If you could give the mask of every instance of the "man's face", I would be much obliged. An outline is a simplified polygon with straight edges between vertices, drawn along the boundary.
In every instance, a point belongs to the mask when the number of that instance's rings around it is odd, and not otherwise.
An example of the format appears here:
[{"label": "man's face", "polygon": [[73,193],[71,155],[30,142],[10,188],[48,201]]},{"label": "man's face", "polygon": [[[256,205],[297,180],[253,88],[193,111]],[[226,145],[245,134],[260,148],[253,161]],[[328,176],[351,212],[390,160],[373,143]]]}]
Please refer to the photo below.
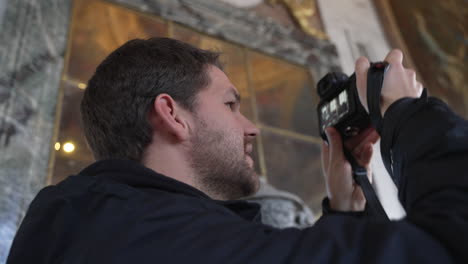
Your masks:
[{"label": "man's face", "polygon": [[235,199],[255,193],[259,186],[259,180],[253,168],[253,161],[250,156],[253,141],[259,132],[257,128],[239,112],[240,100],[237,90],[230,82],[226,75],[216,67],[212,66],[207,69],[211,81],[209,85],[198,93],[194,113],[194,132],[191,138],[191,149],[190,153],[191,164],[196,174],[197,186],[215,199],[226,200]]}]

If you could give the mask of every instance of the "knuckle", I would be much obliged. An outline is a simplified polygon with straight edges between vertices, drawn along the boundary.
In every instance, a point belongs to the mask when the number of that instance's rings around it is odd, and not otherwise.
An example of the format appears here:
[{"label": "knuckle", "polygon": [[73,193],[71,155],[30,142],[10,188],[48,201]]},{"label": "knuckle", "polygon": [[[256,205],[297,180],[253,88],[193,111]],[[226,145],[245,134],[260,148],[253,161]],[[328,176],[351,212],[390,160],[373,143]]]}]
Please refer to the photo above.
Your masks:
[{"label": "knuckle", "polygon": [[394,49],[394,54],[399,57],[402,57],[403,56],[403,52],[399,49]]},{"label": "knuckle", "polygon": [[416,72],[412,69],[406,69],[406,71],[409,77],[412,78],[416,78]]}]

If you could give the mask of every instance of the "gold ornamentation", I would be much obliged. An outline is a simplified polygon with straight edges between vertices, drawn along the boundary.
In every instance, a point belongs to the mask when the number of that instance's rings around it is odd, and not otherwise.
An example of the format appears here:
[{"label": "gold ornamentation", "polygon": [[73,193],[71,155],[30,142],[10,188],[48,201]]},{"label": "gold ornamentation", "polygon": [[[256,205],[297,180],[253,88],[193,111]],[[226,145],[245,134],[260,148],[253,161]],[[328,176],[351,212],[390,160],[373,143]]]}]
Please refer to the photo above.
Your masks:
[{"label": "gold ornamentation", "polygon": [[292,16],[300,26],[303,31],[310,35],[315,37],[319,39],[328,39],[327,34],[320,30],[314,27],[311,23],[311,19],[316,13],[317,8],[316,7],[315,0],[269,0],[269,4],[277,4],[280,2],[285,5]]}]

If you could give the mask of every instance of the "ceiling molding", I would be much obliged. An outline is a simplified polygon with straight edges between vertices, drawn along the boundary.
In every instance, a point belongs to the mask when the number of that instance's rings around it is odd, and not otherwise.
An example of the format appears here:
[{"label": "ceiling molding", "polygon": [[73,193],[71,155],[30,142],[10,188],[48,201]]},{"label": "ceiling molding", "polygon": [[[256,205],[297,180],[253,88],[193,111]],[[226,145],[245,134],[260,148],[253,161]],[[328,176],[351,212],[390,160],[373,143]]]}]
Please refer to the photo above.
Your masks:
[{"label": "ceiling molding", "polygon": [[203,33],[247,47],[309,68],[316,79],[331,71],[336,71],[340,69],[336,48],[330,41],[317,39],[293,27],[284,26],[270,18],[262,17],[251,11],[234,7],[226,3],[214,0],[106,0],[110,2],[115,3],[143,12],[185,25]]}]

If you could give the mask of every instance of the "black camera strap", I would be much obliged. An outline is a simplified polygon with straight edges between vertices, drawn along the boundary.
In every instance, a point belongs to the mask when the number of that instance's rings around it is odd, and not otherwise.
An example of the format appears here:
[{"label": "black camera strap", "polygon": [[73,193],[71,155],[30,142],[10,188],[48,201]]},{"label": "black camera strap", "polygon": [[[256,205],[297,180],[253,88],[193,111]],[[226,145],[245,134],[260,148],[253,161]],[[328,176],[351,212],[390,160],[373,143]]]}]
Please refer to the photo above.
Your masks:
[{"label": "black camera strap", "polygon": [[[373,125],[379,134],[381,133],[383,122],[383,120],[380,109],[380,96],[385,72],[388,68],[389,64],[386,62],[378,62],[376,63],[372,63],[368,71],[367,78],[367,99],[370,118]],[[352,167],[353,173],[353,177],[356,183],[361,186],[369,208],[371,216],[372,217],[378,220],[389,220],[389,219],[378,198],[369,180],[366,168],[359,165],[349,151],[345,148],[343,148],[346,156]]]},{"label": "black camera strap", "polygon": [[360,166],[349,151],[343,146],[345,156],[350,163],[352,168],[354,181],[360,186],[363,192],[367,202],[366,206],[369,214],[373,219],[379,220],[390,221],[378,198],[370,182],[368,177],[366,168]]},{"label": "black camera strap", "polygon": [[379,134],[381,134],[383,123],[383,118],[381,112],[381,107],[380,103],[381,101],[381,92],[385,73],[389,66],[388,62],[380,62],[372,63],[368,71],[367,78],[367,102],[369,111],[369,115],[372,123],[375,128]]},{"label": "black camera strap", "polygon": [[[381,112],[381,108],[380,104],[381,100],[381,92],[383,84],[384,79],[384,75],[387,70],[389,66],[388,62],[383,61],[383,62],[372,63],[368,71],[367,80],[367,100],[369,111],[370,118],[372,123],[379,135],[382,135],[383,122],[383,118]],[[388,172],[393,180],[393,173],[390,160],[384,151],[383,152],[384,148],[381,148],[382,157],[385,166]],[[390,153],[390,151],[387,152]]]}]

